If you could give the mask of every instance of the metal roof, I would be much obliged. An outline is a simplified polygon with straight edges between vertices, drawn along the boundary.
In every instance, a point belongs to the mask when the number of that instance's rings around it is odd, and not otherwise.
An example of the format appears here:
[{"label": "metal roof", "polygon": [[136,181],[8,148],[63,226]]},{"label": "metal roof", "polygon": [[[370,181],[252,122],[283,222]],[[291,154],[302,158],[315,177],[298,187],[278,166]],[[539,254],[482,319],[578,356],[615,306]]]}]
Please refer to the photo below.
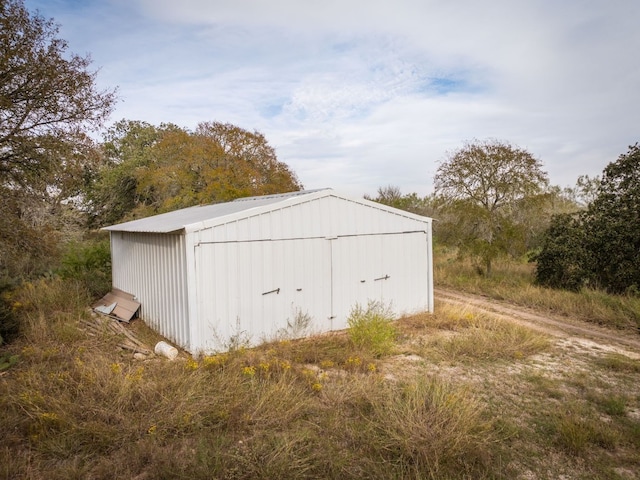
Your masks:
[{"label": "metal roof", "polygon": [[255,208],[278,203],[292,198],[332,189],[318,189],[270,195],[240,198],[230,202],[191,207],[127,222],[102,228],[103,230],[148,233],[176,233],[184,230],[187,226],[213,219],[227,216]]}]

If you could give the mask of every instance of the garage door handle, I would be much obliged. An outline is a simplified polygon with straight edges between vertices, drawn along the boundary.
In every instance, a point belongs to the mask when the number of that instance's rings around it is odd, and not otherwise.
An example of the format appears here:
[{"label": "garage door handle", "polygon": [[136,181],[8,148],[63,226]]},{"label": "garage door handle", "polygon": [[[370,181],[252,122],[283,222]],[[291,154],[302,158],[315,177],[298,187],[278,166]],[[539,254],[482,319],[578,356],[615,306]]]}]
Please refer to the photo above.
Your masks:
[{"label": "garage door handle", "polygon": [[390,277],[389,275],[385,275],[384,277],[375,278],[374,281],[385,280],[389,279]]},{"label": "garage door handle", "polygon": [[266,292],[262,293],[263,296],[266,295],[273,293],[279,294],[280,290],[280,288],[279,288]]}]

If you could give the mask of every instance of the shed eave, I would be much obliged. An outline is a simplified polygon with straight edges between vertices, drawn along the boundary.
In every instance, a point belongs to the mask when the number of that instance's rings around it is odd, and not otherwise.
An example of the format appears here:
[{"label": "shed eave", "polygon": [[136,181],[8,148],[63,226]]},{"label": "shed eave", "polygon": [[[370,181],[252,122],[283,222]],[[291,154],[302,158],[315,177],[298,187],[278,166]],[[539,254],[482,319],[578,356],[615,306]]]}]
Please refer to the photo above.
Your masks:
[{"label": "shed eave", "polygon": [[103,227],[100,229],[101,231],[118,232],[137,233],[158,234],[184,234],[185,230],[186,229],[182,227],[177,229],[167,229],[133,228],[117,228],[120,227],[116,225],[111,227]]}]

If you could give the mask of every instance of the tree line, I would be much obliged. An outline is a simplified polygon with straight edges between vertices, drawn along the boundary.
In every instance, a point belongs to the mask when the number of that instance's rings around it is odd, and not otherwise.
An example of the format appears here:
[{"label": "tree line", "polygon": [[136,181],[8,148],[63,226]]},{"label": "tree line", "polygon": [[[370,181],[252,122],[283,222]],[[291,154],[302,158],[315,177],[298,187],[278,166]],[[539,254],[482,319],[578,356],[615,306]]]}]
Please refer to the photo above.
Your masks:
[{"label": "tree line", "polygon": [[416,213],[433,217],[435,235],[438,243],[456,247],[460,256],[472,258],[476,262],[478,273],[490,275],[493,262],[503,256],[535,262],[535,280],[539,285],[576,291],[584,287],[602,289],[612,293],[638,294],[640,290],[640,146],[635,144],[606,167],[600,177],[580,176],[575,187],[561,188],[549,185],[548,175],[542,168],[542,163],[527,151],[501,140],[471,141],[440,162],[434,178],[434,194],[421,198],[414,193],[403,195],[397,186],[379,187],[377,196],[369,199]]}]

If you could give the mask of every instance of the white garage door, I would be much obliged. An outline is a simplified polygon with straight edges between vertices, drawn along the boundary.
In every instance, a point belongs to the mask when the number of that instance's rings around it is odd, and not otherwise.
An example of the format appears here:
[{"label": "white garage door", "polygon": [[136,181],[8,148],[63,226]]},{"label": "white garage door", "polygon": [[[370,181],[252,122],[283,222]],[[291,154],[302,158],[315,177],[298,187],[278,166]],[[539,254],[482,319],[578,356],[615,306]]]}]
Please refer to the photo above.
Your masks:
[{"label": "white garage door", "polygon": [[380,301],[391,307],[396,314],[428,310],[428,260],[427,237],[425,232],[412,232],[410,233],[340,237],[332,242],[333,304],[334,328],[346,328],[347,317],[356,303],[366,308],[368,301]]},{"label": "white garage door", "polygon": [[[224,350],[239,343],[257,344],[285,336],[298,336],[346,328],[348,315],[356,303],[365,307],[370,300],[379,300],[390,306],[398,314],[428,309],[427,271],[427,238],[424,232],[339,237],[329,240],[323,238],[202,244],[196,248],[199,321],[192,327],[192,343],[196,350]],[[299,321],[307,317],[311,320],[306,329]]]},{"label": "white garage door", "polygon": [[[196,248],[196,256],[198,275],[198,302],[202,331],[198,334],[203,340],[208,338],[205,349],[227,349],[229,344],[247,342],[253,345],[284,336],[299,336],[331,329],[330,242],[324,239],[298,239],[290,240],[203,244]],[[311,319],[304,332],[305,318]]]}]

